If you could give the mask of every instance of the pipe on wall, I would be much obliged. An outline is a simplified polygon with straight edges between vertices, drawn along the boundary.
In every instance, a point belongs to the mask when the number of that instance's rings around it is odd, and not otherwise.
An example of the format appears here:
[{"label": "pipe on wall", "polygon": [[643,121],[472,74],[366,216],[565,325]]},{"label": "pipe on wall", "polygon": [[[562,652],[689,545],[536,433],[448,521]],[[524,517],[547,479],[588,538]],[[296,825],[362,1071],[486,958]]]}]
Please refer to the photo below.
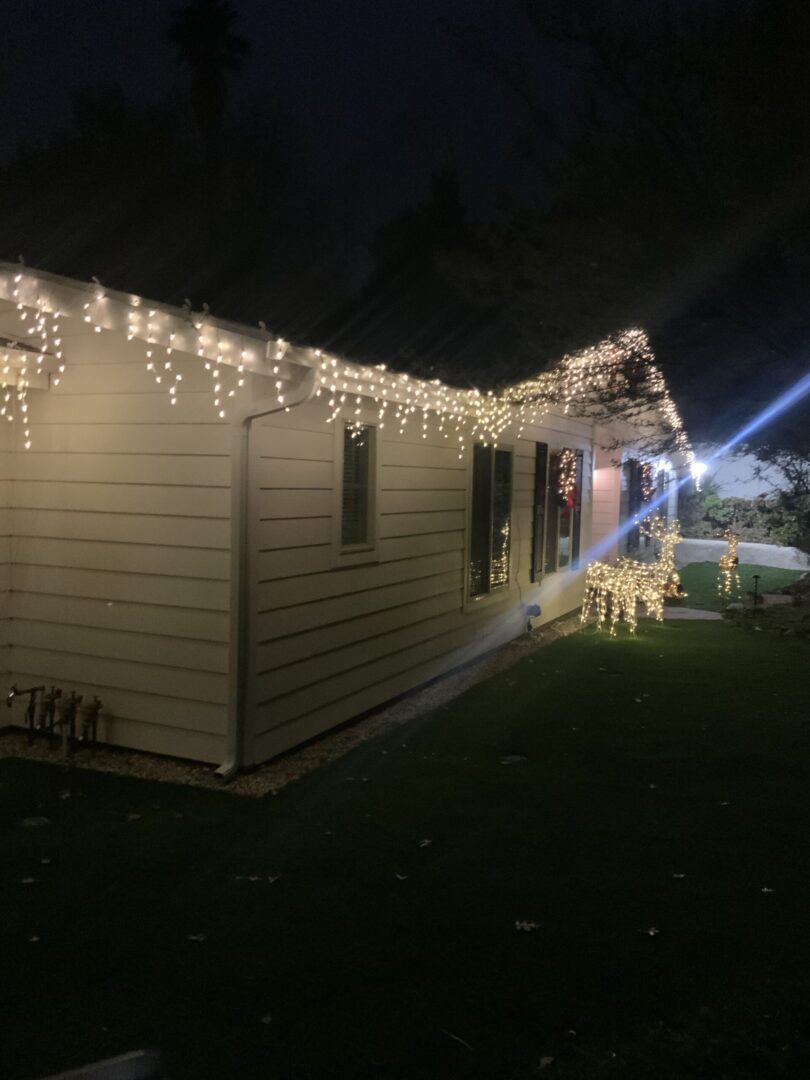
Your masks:
[{"label": "pipe on wall", "polygon": [[251,602],[251,589],[255,581],[258,546],[258,521],[251,511],[251,497],[256,485],[250,450],[251,432],[254,421],[276,413],[289,410],[311,400],[316,388],[316,369],[307,365],[305,377],[280,405],[276,397],[255,401],[238,415],[232,426],[230,628],[230,647],[227,746],[225,761],[216,769],[216,775],[228,781],[244,766],[254,764],[249,744],[252,744],[255,683],[253,649],[255,616]]}]

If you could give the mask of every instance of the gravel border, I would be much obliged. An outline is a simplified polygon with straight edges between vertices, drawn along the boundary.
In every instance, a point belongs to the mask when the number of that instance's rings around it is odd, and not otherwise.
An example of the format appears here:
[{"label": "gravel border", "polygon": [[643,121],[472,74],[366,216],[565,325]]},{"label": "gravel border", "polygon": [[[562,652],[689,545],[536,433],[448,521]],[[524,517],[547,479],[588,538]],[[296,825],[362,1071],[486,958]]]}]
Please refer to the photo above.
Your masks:
[{"label": "gravel border", "polygon": [[[581,625],[579,614],[575,613],[551,622],[516,639],[473,662],[344,727],[340,728],[226,783],[215,775],[213,766],[136,751],[104,746],[80,750],[71,756],[67,767],[132,776],[139,778],[219,790],[232,794],[257,798],[278,793],[291,782],[325,764],[343,756],[362,743],[383,734],[451,701],[469,688],[505,670],[537,650],[578,630]],[[0,731],[0,759],[12,757],[60,764],[61,752],[57,742],[38,738],[29,744],[27,734],[16,727]]]}]

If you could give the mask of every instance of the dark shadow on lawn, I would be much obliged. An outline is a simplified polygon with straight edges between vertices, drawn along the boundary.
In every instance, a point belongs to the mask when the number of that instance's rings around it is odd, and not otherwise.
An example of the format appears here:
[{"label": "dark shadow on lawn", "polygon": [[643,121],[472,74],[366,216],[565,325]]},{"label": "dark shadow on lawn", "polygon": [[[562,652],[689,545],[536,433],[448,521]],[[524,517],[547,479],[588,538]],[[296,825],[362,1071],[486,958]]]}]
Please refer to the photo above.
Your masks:
[{"label": "dark shadow on lawn", "polygon": [[389,733],[263,801],[12,760],[0,762],[3,980],[1,1074],[19,1080],[145,1045],[161,1048],[175,1077],[526,1077],[539,1074],[568,1077],[796,1076],[807,1063],[806,821],[810,803],[807,712],[810,668],[807,643],[755,635],[715,623],[644,624],[636,637],[612,639],[590,630],[558,642],[403,729]]}]

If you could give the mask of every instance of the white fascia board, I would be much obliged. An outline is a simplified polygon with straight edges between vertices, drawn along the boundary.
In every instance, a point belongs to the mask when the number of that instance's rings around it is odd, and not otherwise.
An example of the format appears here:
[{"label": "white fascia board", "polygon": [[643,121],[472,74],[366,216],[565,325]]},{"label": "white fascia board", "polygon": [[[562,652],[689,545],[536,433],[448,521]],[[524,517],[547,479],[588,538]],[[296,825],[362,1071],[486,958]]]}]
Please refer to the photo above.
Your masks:
[{"label": "white fascia board", "polygon": [[[115,290],[96,283],[88,283],[11,263],[0,261],[0,298],[14,305],[21,304],[33,312],[39,308],[56,313],[88,334],[96,331],[114,333],[162,348],[171,343],[172,352],[200,357],[202,361],[221,358],[220,363],[232,367],[243,365],[246,372],[297,381],[313,363],[311,350],[290,347],[262,329],[249,327],[215,318],[206,311],[191,311]],[[276,353],[283,347],[283,360],[276,359]],[[25,328],[21,328],[20,340],[25,341]],[[272,370],[277,364],[280,370],[276,373]]]}]

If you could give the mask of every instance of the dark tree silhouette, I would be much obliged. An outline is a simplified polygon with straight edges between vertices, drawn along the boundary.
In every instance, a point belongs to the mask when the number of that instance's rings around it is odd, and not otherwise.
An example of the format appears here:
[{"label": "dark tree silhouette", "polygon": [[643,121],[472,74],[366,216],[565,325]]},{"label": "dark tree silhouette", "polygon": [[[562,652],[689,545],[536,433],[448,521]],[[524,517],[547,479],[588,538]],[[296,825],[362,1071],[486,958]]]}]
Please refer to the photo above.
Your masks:
[{"label": "dark tree silhouette", "polygon": [[376,229],[369,246],[371,266],[366,281],[344,307],[318,329],[326,345],[355,358],[395,365],[425,378],[440,378],[462,385],[497,380],[491,369],[496,366],[505,375],[503,351],[513,343],[504,341],[504,326],[496,312],[482,305],[468,303],[442,271],[443,258],[449,253],[469,252],[476,238],[462,198],[456,169],[444,166],[432,175],[426,199],[395,214]]},{"label": "dark tree silhouette", "polygon": [[520,337],[520,363],[530,370],[632,324],[647,329],[689,425],[705,437],[725,438],[805,369],[810,249],[810,80],[805,53],[810,14],[792,0],[717,0],[712,6],[651,3],[604,4],[598,0],[516,0],[529,32],[536,34],[538,63],[551,43],[578,72],[581,110],[567,126],[530,80],[531,67],[505,63],[481,34],[467,50],[512,97],[534,134],[534,159],[540,160],[536,198],[513,199],[483,234],[483,257],[455,259],[455,275],[473,297],[493,305],[512,321]]},{"label": "dark tree silhouette", "polygon": [[191,105],[203,145],[209,176],[216,177],[220,170],[225,108],[227,96],[227,73],[239,71],[250,49],[249,42],[233,30],[237,16],[233,6],[226,0],[190,0],[184,7],[175,9],[168,33],[169,39],[176,49],[179,62],[188,66],[191,73]]}]

